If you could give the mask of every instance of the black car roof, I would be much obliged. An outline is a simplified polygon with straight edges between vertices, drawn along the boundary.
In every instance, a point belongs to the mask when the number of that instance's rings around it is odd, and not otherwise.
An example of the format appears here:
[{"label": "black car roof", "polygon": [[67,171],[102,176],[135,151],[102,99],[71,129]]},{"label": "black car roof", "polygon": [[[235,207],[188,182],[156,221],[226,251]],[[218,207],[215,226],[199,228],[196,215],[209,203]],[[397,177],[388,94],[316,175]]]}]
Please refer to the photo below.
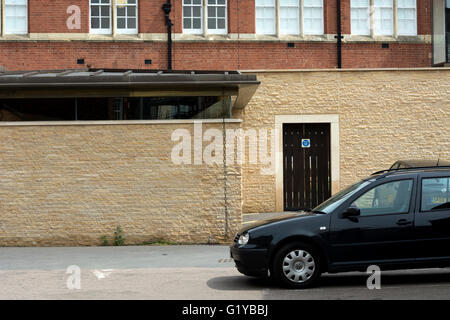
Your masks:
[{"label": "black car roof", "polygon": [[433,166],[413,167],[406,168],[396,169],[391,169],[379,171],[372,174],[376,179],[380,179],[389,176],[400,174],[410,173],[423,172],[450,172],[450,165],[443,165],[435,166],[437,165]]},{"label": "black car roof", "polygon": [[403,166],[411,168],[416,167],[427,167],[446,166],[450,166],[450,161],[448,161],[437,159],[430,160],[428,159],[410,159],[406,160],[400,160],[396,162],[395,162],[393,166],[396,164],[402,164]]}]

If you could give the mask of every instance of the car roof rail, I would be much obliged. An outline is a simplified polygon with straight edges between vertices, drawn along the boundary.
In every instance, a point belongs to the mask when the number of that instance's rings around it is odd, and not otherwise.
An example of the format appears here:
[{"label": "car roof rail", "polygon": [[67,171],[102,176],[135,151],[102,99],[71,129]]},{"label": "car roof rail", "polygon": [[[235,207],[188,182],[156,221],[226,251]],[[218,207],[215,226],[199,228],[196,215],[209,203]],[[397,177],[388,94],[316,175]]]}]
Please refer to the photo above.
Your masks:
[{"label": "car roof rail", "polygon": [[377,171],[372,173],[371,175],[374,175],[383,173],[392,171],[392,169],[385,169],[387,170],[383,170]]},{"label": "car roof rail", "polygon": [[424,170],[428,169],[441,170],[449,170],[450,166],[424,166],[422,167],[411,167],[407,168],[391,169],[383,170],[372,173],[372,175],[381,174],[377,179],[383,178],[392,174],[399,172],[405,172],[417,170]]}]

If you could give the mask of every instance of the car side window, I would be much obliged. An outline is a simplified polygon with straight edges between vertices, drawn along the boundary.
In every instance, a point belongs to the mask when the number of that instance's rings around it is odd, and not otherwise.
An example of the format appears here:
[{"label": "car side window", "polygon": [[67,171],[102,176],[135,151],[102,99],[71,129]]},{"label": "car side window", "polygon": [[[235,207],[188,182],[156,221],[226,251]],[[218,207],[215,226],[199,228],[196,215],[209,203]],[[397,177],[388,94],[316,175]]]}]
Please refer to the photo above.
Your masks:
[{"label": "car side window", "polygon": [[360,209],[360,215],[365,216],[387,214],[404,213],[408,213],[410,205],[413,183],[413,179],[406,180],[394,181],[379,185],[373,188],[362,195],[355,201],[350,206]]},{"label": "car side window", "polygon": [[422,179],[421,211],[450,210],[450,176],[445,178],[426,178]]}]

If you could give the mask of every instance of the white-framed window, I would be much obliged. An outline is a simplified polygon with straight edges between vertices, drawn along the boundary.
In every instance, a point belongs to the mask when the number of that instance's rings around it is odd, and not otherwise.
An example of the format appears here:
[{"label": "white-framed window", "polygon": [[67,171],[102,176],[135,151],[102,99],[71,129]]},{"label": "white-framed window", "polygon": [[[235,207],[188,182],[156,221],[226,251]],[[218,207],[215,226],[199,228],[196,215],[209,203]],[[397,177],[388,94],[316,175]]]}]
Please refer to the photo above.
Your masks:
[{"label": "white-framed window", "polygon": [[374,0],[374,35],[393,35],[394,31],[394,27],[393,4],[393,0]]},{"label": "white-framed window", "polygon": [[[256,33],[273,35],[277,34],[277,18],[279,23],[278,30],[278,34],[289,34],[296,35],[301,33],[311,35],[319,35],[324,33],[323,0],[304,0],[300,2],[299,0],[255,0],[255,7]],[[278,17],[276,7],[278,6]],[[300,28],[303,24],[303,30]]]},{"label": "white-framed window", "polygon": [[271,35],[276,34],[276,0],[255,0],[255,8],[256,30],[256,34],[269,34]]},{"label": "white-framed window", "polygon": [[300,14],[299,5],[299,0],[279,0],[279,4],[280,8],[279,7],[280,34],[300,34],[300,25],[299,12]]},{"label": "white-framed window", "polygon": [[116,20],[117,21],[116,28],[116,32],[119,34],[138,34],[138,0],[115,0]]},{"label": "white-framed window", "polygon": [[227,34],[227,0],[207,0],[207,32],[211,34]]},{"label": "white-framed window", "polygon": [[190,34],[203,34],[203,5],[202,0],[183,0],[183,32]]},{"label": "white-framed window", "polygon": [[183,33],[190,34],[203,34],[205,29],[207,34],[228,34],[227,0],[183,0]]},{"label": "white-framed window", "polygon": [[323,0],[304,0],[303,17],[304,31],[303,29],[304,34],[314,34],[316,35],[325,33],[324,32],[323,9]]},{"label": "white-framed window", "polygon": [[370,35],[370,0],[351,0],[351,33],[357,35]]},{"label": "white-framed window", "polygon": [[351,34],[358,35],[370,35],[372,30],[373,35],[396,36],[410,36],[417,35],[417,0],[351,0]]},{"label": "white-framed window", "polygon": [[417,35],[417,13],[416,0],[397,0],[397,17],[398,31],[398,35]]},{"label": "white-framed window", "polygon": [[28,34],[28,0],[5,0],[4,5],[5,3],[5,34]]},{"label": "white-framed window", "polygon": [[90,0],[90,32],[96,34],[111,34],[112,32],[111,4],[111,0]]}]

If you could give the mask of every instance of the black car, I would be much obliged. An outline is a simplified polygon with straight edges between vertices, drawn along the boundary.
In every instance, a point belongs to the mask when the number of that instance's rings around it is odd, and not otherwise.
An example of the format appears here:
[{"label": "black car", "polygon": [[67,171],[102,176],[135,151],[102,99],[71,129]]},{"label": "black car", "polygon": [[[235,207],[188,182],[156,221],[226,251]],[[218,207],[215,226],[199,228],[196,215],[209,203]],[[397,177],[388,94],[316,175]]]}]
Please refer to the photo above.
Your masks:
[{"label": "black car", "polygon": [[437,167],[388,170],[376,173],[343,190],[312,210],[304,211],[274,219],[261,221],[240,230],[230,248],[232,257],[238,270],[245,275],[263,277],[271,277],[288,287],[301,288],[310,287],[316,283],[322,273],[327,272],[332,273],[346,271],[366,271],[369,266],[376,265],[384,270],[450,266],[450,167]]}]

